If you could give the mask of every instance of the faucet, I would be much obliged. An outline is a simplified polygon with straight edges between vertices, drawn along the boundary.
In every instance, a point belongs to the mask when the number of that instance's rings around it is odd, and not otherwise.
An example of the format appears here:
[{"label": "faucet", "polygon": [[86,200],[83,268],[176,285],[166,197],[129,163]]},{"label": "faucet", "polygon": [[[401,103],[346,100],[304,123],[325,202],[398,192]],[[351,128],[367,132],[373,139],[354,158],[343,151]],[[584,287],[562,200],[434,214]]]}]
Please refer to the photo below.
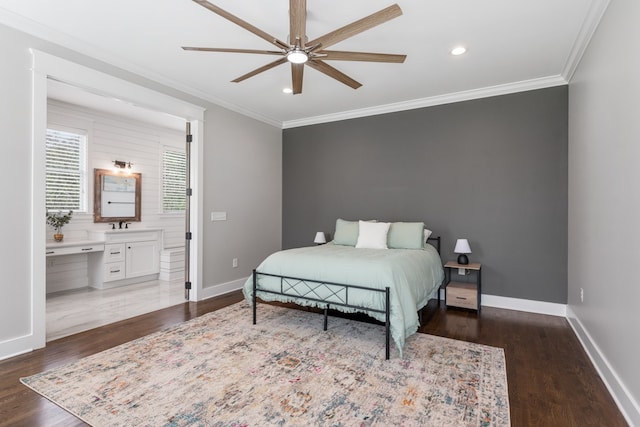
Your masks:
[{"label": "faucet", "polygon": [[125,222],[123,221],[119,221],[119,229],[120,229],[124,228],[122,227]]}]

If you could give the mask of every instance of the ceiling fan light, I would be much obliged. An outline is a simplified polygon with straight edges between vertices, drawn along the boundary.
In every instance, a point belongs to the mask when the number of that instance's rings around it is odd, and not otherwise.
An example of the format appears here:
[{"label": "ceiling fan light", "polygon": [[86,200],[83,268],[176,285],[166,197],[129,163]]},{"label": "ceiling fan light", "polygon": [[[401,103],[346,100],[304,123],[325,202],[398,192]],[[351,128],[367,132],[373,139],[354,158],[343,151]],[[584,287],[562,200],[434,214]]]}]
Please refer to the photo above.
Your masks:
[{"label": "ceiling fan light", "polygon": [[303,51],[298,49],[294,49],[287,54],[287,60],[292,63],[297,64],[302,64],[308,61],[308,55]]}]

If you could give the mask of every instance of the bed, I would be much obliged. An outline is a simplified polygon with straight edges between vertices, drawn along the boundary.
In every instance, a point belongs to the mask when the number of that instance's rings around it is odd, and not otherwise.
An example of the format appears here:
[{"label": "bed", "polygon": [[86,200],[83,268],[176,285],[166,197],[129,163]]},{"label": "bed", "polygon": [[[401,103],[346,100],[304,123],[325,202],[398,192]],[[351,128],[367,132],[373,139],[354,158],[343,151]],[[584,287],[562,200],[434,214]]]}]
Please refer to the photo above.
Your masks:
[{"label": "bed", "polygon": [[[324,327],[326,331],[328,309],[349,313],[364,313],[385,324],[385,356],[389,360],[391,336],[402,358],[402,350],[406,338],[415,333],[420,325],[419,312],[437,293],[444,280],[444,273],[439,253],[440,239],[428,237],[422,223],[388,223],[391,231],[383,236],[390,249],[375,248],[370,245],[358,246],[365,228],[380,227],[360,224],[356,245],[352,246],[353,222],[350,239],[345,239],[338,219],[334,240],[327,244],[279,251],[266,258],[255,270],[242,289],[246,299],[253,306],[253,324],[257,323],[257,300],[287,302],[324,309]],[[419,229],[419,241],[412,237],[412,244],[405,237],[410,234],[402,233],[402,239],[392,239],[399,234],[392,231],[411,229],[414,236]],[[434,242],[435,247],[425,242]],[[415,224],[410,227],[405,224]]]}]

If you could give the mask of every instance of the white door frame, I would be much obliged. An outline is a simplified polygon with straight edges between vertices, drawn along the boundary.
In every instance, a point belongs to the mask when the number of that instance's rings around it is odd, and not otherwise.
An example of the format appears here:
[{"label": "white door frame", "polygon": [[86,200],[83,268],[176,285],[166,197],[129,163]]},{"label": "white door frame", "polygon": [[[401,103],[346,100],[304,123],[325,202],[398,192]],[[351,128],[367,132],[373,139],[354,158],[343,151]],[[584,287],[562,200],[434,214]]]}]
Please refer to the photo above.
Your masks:
[{"label": "white door frame", "polygon": [[203,297],[202,286],[202,238],[203,216],[200,208],[203,197],[202,183],[203,179],[203,124],[205,108],[169,96],[101,72],[31,48],[33,60],[33,114],[31,143],[32,149],[32,218],[31,235],[33,246],[31,257],[32,274],[31,279],[31,333],[33,349],[44,347],[46,343],[46,226],[44,219],[46,210],[45,195],[45,142],[47,122],[47,80],[51,78],[109,98],[113,98],[152,110],[182,118],[191,123],[192,139],[192,160],[191,183],[193,191],[190,227],[192,232],[190,273],[192,285],[190,300],[195,301]]}]

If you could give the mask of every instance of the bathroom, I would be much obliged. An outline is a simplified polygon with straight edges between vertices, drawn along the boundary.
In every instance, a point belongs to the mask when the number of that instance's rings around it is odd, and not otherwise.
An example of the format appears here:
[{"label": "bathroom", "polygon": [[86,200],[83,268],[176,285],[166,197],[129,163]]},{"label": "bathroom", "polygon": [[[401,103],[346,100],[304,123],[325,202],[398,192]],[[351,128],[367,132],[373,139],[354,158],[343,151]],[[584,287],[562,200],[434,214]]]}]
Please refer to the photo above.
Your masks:
[{"label": "bathroom", "polygon": [[[47,225],[46,244],[47,341],[144,313],[184,302],[185,203],[184,199],[185,163],[185,120],[162,113],[155,112],[94,94],[51,80],[48,86],[47,115],[48,145],[55,139],[63,139],[71,148],[60,152],[73,152],[75,158],[77,185],[69,191],[76,199],[71,220],[60,230],[64,237],[60,243],[54,240],[55,229]],[[55,174],[56,153],[54,149],[47,162],[47,207],[52,211],[68,212],[68,202],[58,201],[60,185],[49,178]],[[112,195],[123,211],[111,213],[107,210],[114,206],[100,200]]]}]

